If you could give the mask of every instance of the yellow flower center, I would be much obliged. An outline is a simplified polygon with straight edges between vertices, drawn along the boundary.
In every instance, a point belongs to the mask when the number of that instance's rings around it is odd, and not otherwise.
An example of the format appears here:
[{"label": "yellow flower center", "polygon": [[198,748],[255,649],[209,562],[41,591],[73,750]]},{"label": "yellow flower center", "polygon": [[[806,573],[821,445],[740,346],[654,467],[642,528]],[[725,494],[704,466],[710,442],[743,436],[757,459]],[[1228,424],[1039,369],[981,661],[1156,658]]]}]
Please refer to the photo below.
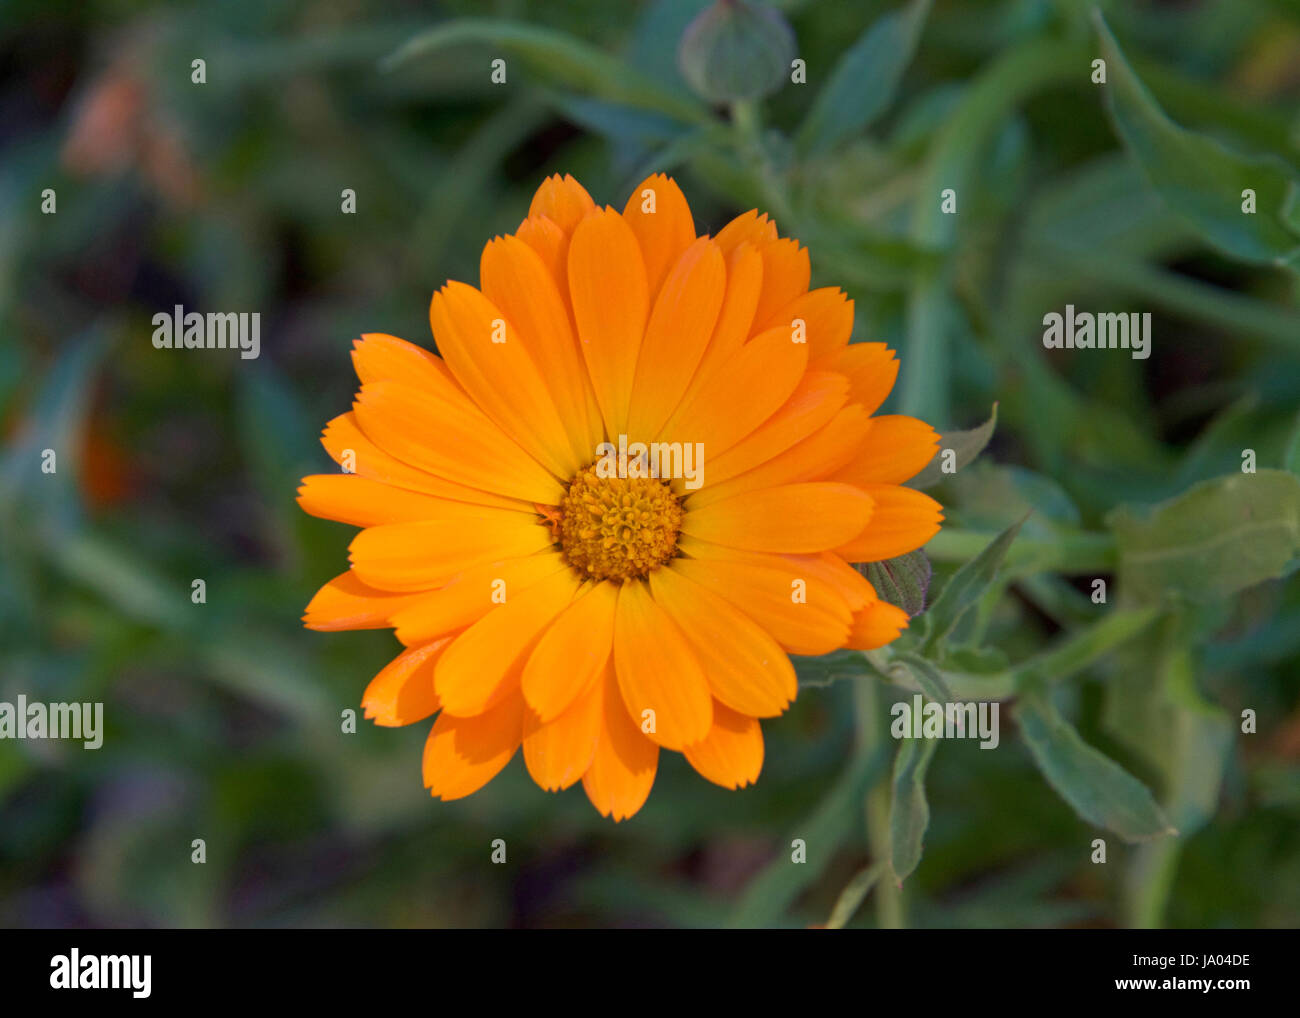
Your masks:
[{"label": "yellow flower center", "polygon": [[680,499],[663,480],[651,478],[599,478],[594,464],[576,475],[559,505],[558,538],[565,560],[584,577],[621,581],[645,576],[674,555],[683,514]]}]

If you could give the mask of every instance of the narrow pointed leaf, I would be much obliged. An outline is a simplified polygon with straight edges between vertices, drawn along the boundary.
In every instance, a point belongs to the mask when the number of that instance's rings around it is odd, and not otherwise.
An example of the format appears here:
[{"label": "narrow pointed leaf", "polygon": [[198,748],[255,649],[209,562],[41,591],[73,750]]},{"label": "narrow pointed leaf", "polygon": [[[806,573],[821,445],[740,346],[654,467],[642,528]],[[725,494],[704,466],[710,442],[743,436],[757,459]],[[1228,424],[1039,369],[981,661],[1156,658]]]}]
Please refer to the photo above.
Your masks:
[{"label": "narrow pointed leaf", "polygon": [[1126,841],[1137,842],[1177,833],[1156,802],[1148,788],[1117,763],[1086,743],[1072,725],[1061,716],[1040,691],[1023,695],[1017,704],[1016,717],[1021,733],[1037,765],[1049,783],[1084,820],[1117,833]]},{"label": "narrow pointed leaf", "polygon": [[925,775],[938,743],[938,739],[907,739],[902,742],[895,760],[893,775],[893,794],[890,818],[891,866],[894,876],[901,882],[914,871],[921,858],[924,838],[929,819],[929,808],[925,792]]}]

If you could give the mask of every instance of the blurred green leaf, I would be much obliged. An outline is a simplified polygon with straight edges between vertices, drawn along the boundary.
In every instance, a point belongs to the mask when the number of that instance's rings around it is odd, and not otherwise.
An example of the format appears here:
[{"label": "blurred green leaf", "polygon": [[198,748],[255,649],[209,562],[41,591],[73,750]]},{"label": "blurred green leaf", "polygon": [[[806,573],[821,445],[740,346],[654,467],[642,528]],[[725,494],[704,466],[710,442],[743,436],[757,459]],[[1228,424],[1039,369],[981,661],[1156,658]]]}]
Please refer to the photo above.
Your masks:
[{"label": "blurred green leaf", "polygon": [[1176,833],[1146,787],[1115,762],[1084,742],[1077,732],[1056,710],[1041,692],[1023,694],[1017,703],[1016,716],[1021,733],[1045,778],[1082,818],[1090,823],[1112,830],[1128,841],[1140,841]]},{"label": "blurred green leaf", "polygon": [[[737,927],[770,926],[776,923],[801,891],[815,880],[830,862],[832,855],[861,825],[860,804],[867,790],[884,770],[888,758],[882,750],[856,757],[812,814],[790,831],[789,837],[780,842],[776,857],[747,887],[732,918],[732,925]],[[807,857],[804,863],[793,863],[791,845],[794,840],[803,841]]]},{"label": "blurred green leaf", "polygon": [[885,872],[885,863],[878,863],[860,870],[843,890],[837,900],[826,925],[826,929],[841,929],[850,921],[870,892]]},{"label": "blurred green leaf", "polygon": [[[1249,156],[1234,152],[1217,141],[1180,127],[1169,120],[1128,63],[1100,12],[1094,13],[1103,56],[1107,60],[1109,79],[1104,87],[1107,106],[1118,133],[1154,187],[1177,213],[1183,216],[1206,241],[1227,254],[1246,261],[1296,267],[1300,259],[1300,229],[1285,217],[1298,178],[1294,169],[1275,156]],[[1243,191],[1255,191],[1257,212],[1243,213]]]},{"label": "blurred green leaf", "polygon": [[[664,89],[599,49],[559,31],[525,23],[502,20],[466,18],[448,22],[415,36],[385,59],[380,66],[388,72],[411,62],[454,46],[476,44],[493,47],[520,57],[544,80],[558,82],[590,93],[598,97],[643,110],[656,111],[689,123],[705,124],[710,118],[707,109],[676,92]],[[486,62],[483,71],[485,79],[490,71]]]},{"label": "blurred green leaf", "polygon": [[1262,470],[1256,473],[1231,475],[1195,485],[1185,493],[1145,511],[1122,505],[1106,517],[1119,546],[1119,574],[1124,596],[1150,603],[1171,592],[1197,602],[1225,597],[1261,581],[1281,576],[1300,549],[1300,478],[1284,471]]},{"label": "blurred green leaf", "polygon": [[1286,444],[1283,462],[1283,469],[1287,470],[1293,474],[1300,475],[1300,414],[1297,414]]},{"label": "blurred green leaf", "polygon": [[826,83],[818,93],[796,136],[796,142],[801,149],[812,154],[824,152],[866,129],[891,104],[903,74],[911,60],[931,5],[930,0],[911,0],[903,7],[884,15],[874,22],[840,58]]},{"label": "blurred green leaf", "polygon": [[925,774],[938,745],[939,739],[906,739],[901,742],[894,764],[892,801],[890,815],[891,871],[900,883],[914,871],[921,858],[924,838],[929,822],[929,808],[925,791]]},{"label": "blurred green leaf", "polygon": [[979,554],[959,568],[944,587],[925,616],[926,635],[922,645],[922,653],[927,654],[940,648],[965,614],[994,581],[998,571],[1025,518],[1021,518],[993,539]]},{"label": "blurred green leaf", "polygon": [[953,697],[944,680],[942,673],[929,661],[918,655],[905,652],[900,652],[895,654],[891,662],[891,675],[896,668],[902,668],[930,700],[940,703],[950,702]]},{"label": "blurred green leaf", "polygon": [[[109,348],[103,335],[94,334],[69,344],[63,349],[40,384],[28,416],[0,463],[0,518],[16,513],[20,503],[25,503],[25,511],[48,534],[74,527],[81,518],[80,472],[93,380]],[[44,450],[54,451],[54,473],[43,472]]]},{"label": "blurred green leaf", "polygon": [[[338,732],[341,709],[355,706],[351,703],[331,703],[331,694],[315,679],[316,665],[296,643],[273,636],[241,632],[237,640],[229,632],[201,642],[196,648],[196,657],[218,683],[267,708],[283,714],[302,724],[325,730],[331,725]],[[210,591],[209,598],[220,595],[220,591]]]},{"label": "blurred green leaf", "polygon": [[1077,527],[1081,518],[1079,509],[1061,485],[1047,476],[1022,467],[990,462],[979,462],[952,478],[946,491],[950,492],[954,515],[959,515],[963,524],[998,529],[1017,519],[1030,515],[1023,528],[1024,536],[1051,534],[1061,529]]},{"label": "blurred green leaf", "polygon": [[1011,668],[1014,685],[1019,689],[1043,682],[1057,682],[1076,674],[1119,646],[1129,641],[1153,622],[1160,612],[1157,606],[1146,606],[1129,610],[1111,610],[1101,620],[1060,640],[1050,647]]},{"label": "blurred green leaf", "polygon": [[869,674],[862,652],[849,650],[839,650],[817,657],[794,656],[793,660],[800,688],[816,687],[826,687],[841,679],[857,679]]},{"label": "blurred green leaf", "polygon": [[[940,434],[940,448],[923,470],[905,484],[910,487],[922,490],[933,486],[975,460],[988,444],[994,432],[997,422],[998,404],[994,402],[990,418],[984,423],[973,429],[948,432]],[[950,458],[953,463],[952,471],[944,471],[945,454],[949,452],[953,454]]]},{"label": "blurred green leaf", "polygon": [[196,625],[196,614],[204,609],[191,603],[189,578],[171,582],[161,577],[129,550],[115,545],[93,533],[81,532],[55,536],[49,541],[48,555],[60,570],[75,581],[93,590],[128,618],[173,629],[184,629]]}]

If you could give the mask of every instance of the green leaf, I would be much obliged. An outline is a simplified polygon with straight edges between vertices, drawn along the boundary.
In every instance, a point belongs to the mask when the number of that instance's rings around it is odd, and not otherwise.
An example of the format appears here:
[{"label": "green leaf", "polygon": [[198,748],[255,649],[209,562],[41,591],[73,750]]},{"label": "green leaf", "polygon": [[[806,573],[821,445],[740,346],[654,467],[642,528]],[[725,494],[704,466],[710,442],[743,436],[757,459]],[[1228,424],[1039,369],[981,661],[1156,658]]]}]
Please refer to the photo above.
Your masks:
[{"label": "green leaf", "polygon": [[1234,724],[1226,713],[1205,700],[1197,689],[1192,654],[1185,646],[1174,658],[1165,672],[1165,690],[1174,709],[1174,757],[1169,768],[1170,776],[1167,806],[1173,821],[1183,833],[1190,833],[1202,827],[1215,812],[1221,787],[1235,739]]},{"label": "green leaf", "polygon": [[1075,528],[1080,525],[1080,512],[1066,491],[1051,478],[1019,466],[982,461],[973,464],[952,479],[947,490],[951,504],[960,506],[962,524],[996,531],[1031,512],[1033,516],[1025,525],[1025,533],[1052,534],[1060,527]]},{"label": "green leaf", "polygon": [[1131,641],[1158,617],[1159,612],[1156,606],[1148,605],[1136,609],[1111,611],[1099,621],[1069,635],[1052,646],[1015,666],[1011,671],[1015,685],[1020,688],[1040,682],[1061,681],[1092,665],[1115,648]]},{"label": "green leaf", "polygon": [[814,687],[826,687],[841,679],[859,679],[868,674],[866,660],[861,651],[839,650],[817,657],[806,657],[794,656],[793,661],[800,689]]},{"label": "green leaf", "polygon": [[[922,490],[933,486],[975,460],[987,445],[993,435],[997,422],[998,404],[994,402],[990,419],[973,429],[941,433],[939,450],[923,470],[907,482],[907,486]],[[952,463],[952,469],[944,471],[944,458]],[[945,456],[949,452],[954,455]]]},{"label": "green leaf", "polygon": [[[774,925],[804,888],[811,884],[831,861],[834,853],[842,844],[861,829],[861,804],[866,792],[883,772],[888,760],[885,752],[877,751],[856,757],[815,810],[784,839],[776,857],[747,887],[732,918],[731,926],[744,928]],[[807,858],[805,863],[793,863],[790,845],[797,839],[804,843]]]},{"label": "green leaf", "polygon": [[197,657],[204,667],[205,673],[220,685],[268,709],[276,711],[298,723],[318,729],[336,716],[329,691],[319,683],[316,663],[292,643],[275,636],[252,634],[245,628],[240,631],[238,640],[228,637],[207,640],[197,645]]},{"label": "green leaf", "polygon": [[54,564],[73,581],[97,592],[124,617],[172,629],[186,629],[196,625],[197,611],[190,600],[190,579],[170,580],[158,575],[146,559],[135,554],[132,549],[114,544],[90,532],[79,532],[59,536],[49,542],[48,553]]},{"label": "green leaf", "polygon": [[907,739],[902,742],[895,760],[893,775],[893,793],[890,817],[891,865],[894,876],[900,882],[913,872],[921,858],[924,836],[929,822],[929,808],[924,788],[925,775],[938,743],[938,739]]},{"label": "green leaf", "polygon": [[841,893],[826,924],[826,929],[842,929],[851,919],[885,871],[884,863],[876,863],[859,871]]},{"label": "green leaf", "polygon": [[1059,714],[1042,693],[1033,691],[1022,696],[1017,704],[1016,717],[1021,732],[1040,770],[1051,786],[1088,822],[1112,830],[1131,843],[1176,833],[1147,788],[1117,763],[1084,742],[1076,730]]},{"label": "green leaf", "polygon": [[931,564],[922,550],[918,549],[904,555],[888,560],[857,566],[863,572],[881,599],[904,610],[910,619],[925,610],[925,600],[932,574]]},{"label": "green leaf", "polygon": [[[1170,121],[1127,61],[1099,11],[1094,16],[1110,79],[1104,87],[1106,104],[1116,131],[1151,183],[1172,209],[1188,222],[1204,240],[1228,255],[1250,262],[1295,267],[1300,263],[1300,230],[1287,216],[1297,179],[1295,170],[1275,156],[1249,156],[1234,152],[1213,139],[1182,128]],[[1255,192],[1256,213],[1243,213],[1243,190]]]},{"label": "green leaf", "polygon": [[704,123],[711,119],[708,111],[698,104],[671,90],[664,89],[615,58],[565,33],[524,23],[504,20],[465,18],[447,22],[414,37],[387,57],[380,66],[389,72],[411,61],[454,46],[469,44],[486,45],[519,57],[546,80],[565,84],[605,99],[641,109],[657,111],[687,122]]},{"label": "green leaf", "polygon": [[1025,518],[1022,518],[999,534],[974,558],[960,567],[945,586],[926,615],[928,631],[921,653],[927,653],[940,646],[952,632],[962,617],[992,584],[1003,561]]},{"label": "green leaf", "polygon": [[1197,602],[1225,597],[1264,580],[1281,576],[1300,549],[1300,477],[1279,470],[1262,470],[1252,474],[1236,474],[1204,482],[1146,512],[1122,505],[1106,518],[1119,544],[1119,577],[1125,595],[1152,602],[1166,593],[1175,593]]},{"label": "green leaf", "polygon": [[1298,414],[1288,437],[1283,459],[1283,468],[1293,474],[1300,475],[1300,414]]},{"label": "green leaf", "polygon": [[893,99],[904,71],[911,60],[931,5],[929,0],[912,0],[907,5],[883,16],[873,23],[841,57],[826,84],[819,92],[797,135],[797,143],[802,150],[811,153],[823,152],[860,133],[888,108]]},{"label": "green leaf", "polygon": [[[19,505],[32,524],[50,540],[59,532],[71,530],[81,521],[79,480],[86,419],[92,404],[91,387],[109,347],[103,336],[94,331],[66,346],[40,382],[23,426],[7,445],[0,460],[0,517],[19,516]],[[44,452],[47,448],[55,453],[54,473],[43,472]]]},{"label": "green leaf", "polygon": [[942,674],[931,662],[917,655],[908,653],[897,653],[893,659],[891,670],[900,666],[930,700],[940,703],[946,703],[952,700],[953,696],[945,682]]}]

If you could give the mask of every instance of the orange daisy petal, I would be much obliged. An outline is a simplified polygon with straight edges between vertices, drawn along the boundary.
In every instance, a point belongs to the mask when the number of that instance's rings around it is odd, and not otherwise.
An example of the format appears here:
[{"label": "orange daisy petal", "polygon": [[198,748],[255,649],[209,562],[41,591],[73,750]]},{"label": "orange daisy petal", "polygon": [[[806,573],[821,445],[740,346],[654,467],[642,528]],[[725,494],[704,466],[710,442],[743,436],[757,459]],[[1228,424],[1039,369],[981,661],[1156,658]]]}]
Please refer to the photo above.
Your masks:
[{"label": "orange daisy petal", "polygon": [[476,716],[462,717],[450,715],[444,710],[435,721],[425,745],[423,756],[423,781],[434,797],[449,800],[465,797],[481,789],[507,765],[521,744],[524,705],[521,697],[516,693],[506,697],[495,707]]},{"label": "orange daisy petal", "polygon": [[366,718],[374,721],[377,725],[393,727],[410,724],[430,716],[441,707],[433,683],[434,666],[442,652],[450,643],[449,638],[406,649],[374,677],[363,694],[362,703]]},{"label": "orange daisy petal", "polygon": [[567,174],[562,177],[557,174],[545,179],[535,193],[529,208],[529,216],[546,216],[567,234],[571,234],[582,219],[596,208],[589,194],[575,178]]},{"label": "orange daisy petal", "polygon": [[860,405],[852,404],[839,410],[825,425],[779,454],[735,477],[713,484],[715,473],[712,469],[706,475],[708,482],[700,491],[692,494],[686,506],[693,510],[749,491],[818,479],[831,479],[827,476],[849,461],[860,447],[869,427],[870,419]]},{"label": "orange daisy petal", "polygon": [[536,460],[559,477],[570,477],[586,460],[570,447],[567,433],[538,366],[530,354],[527,338],[502,312],[478,290],[463,283],[449,282],[432,297],[429,314],[432,331],[449,368],[477,406]]},{"label": "orange daisy petal", "polygon": [[345,471],[398,487],[455,500],[504,508],[527,509],[530,503],[459,484],[434,475],[396,459],[376,446],[360,429],[354,414],[350,412],[330,420],[320,440],[334,461],[344,467]]},{"label": "orange daisy petal", "polygon": [[509,597],[522,592],[548,576],[568,567],[558,553],[545,550],[536,554],[519,558],[494,560],[466,569],[440,589],[421,595],[391,614],[390,619],[399,640],[409,646],[470,626],[494,608],[508,602]]},{"label": "orange daisy petal", "polygon": [[778,236],[776,225],[765,213],[760,215],[756,210],[750,210],[734,218],[718,232],[716,240],[725,253],[729,253],[743,244],[747,243],[757,249],[776,240]]},{"label": "orange daisy petal", "polygon": [[471,488],[478,488],[545,505],[557,504],[564,491],[559,481],[468,400],[444,399],[439,395],[391,381],[363,385],[353,409],[362,431],[383,450],[399,460]]},{"label": "orange daisy petal", "polygon": [[893,641],[908,627],[909,621],[908,614],[902,609],[885,601],[875,601],[855,615],[853,625],[846,645],[850,648],[858,650],[870,650],[879,648]]},{"label": "orange daisy petal", "polygon": [[390,625],[390,617],[422,595],[396,594],[366,585],[349,569],[322,586],[305,609],[304,622],[307,628],[322,631],[385,628]]},{"label": "orange daisy petal", "polygon": [[674,559],[671,569],[729,602],[767,631],[787,652],[802,655],[824,654],[843,646],[851,625],[852,611],[836,590],[815,583],[815,578],[777,556],[758,556],[745,552],[743,557],[729,557],[729,550],[692,541],[683,541],[682,550],[695,557]]},{"label": "orange daisy petal", "polygon": [[786,555],[782,557],[791,563],[798,575],[811,578],[815,591],[820,583],[840,596],[851,611],[856,612],[877,600],[878,594],[865,576],[833,552],[823,552],[816,555]]},{"label": "orange daisy petal", "polygon": [[849,463],[835,473],[835,479],[854,484],[899,484],[912,478],[928,464],[938,450],[940,436],[931,426],[915,418],[901,415],[886,415],[872,418],[870,428],[862,447]]},{"label": "orange daisy petal", "polygon": [[618,585],[606,582],[598,582],[581,592],[555,620],[533,650],[523,671],[521,686],[526,701],[542,723],[550,722],[567,710],[577,696],[604,670],[612,649],[615,610],[618,599]]},{"label": "orange daisy petal", "polygon": [[702,237],[684,252],[668,274],[649,319],[640,351],[629,405],[628,434],[635,436],[654,436],[681,401],[708,343],[721,307],[725,290],[726,270],[723,258],[715,243]]},{"label": "orange daisy petal", "polygon": [[762,285],[763,262],[761,257],[752,245],[744,243],[726,255],[726,290],[712,335],[684,397],[683,402],[693,397],[698,389],[741,348],[751,333]]},{"label": "orange daisy petal", "polygon": [[609,208],[591,214],[577,226],[569,246],[568,273],[570,295],[581,348],[608,434],[615,436],[626,433],[628,406],[649,306],[649,292],[645,269],[636,236],[621,215]]},{"label": "orange daisy petal", "polygon": [[589,679],[587,686],[560,716],[548,722],[542,722],[532,710],[525,711],[523,745],[525,764],[534,781],[544,790],[555,791],[569,787],[582,778],[592,763],[601,735],[603,696],[601,687],[605,670],[603,666],[598,673]]},{"label": "orange daisy petal", "polygon": [[646,583],[629,581],[620,586],[614,626],[614,658],[622,700],[633,720],[641,726],[649,738],[665,748],[679,749],[706,736],[712,721],[712,700],[704,674],[685,636],[653,598]]},{"label": "orange daisy petal", "polygon": [[728,450],[710,462],[708,477],[709,488],[770,460],[828,423],[848,399],[848,384],[844,376],[827,372],[809,371],[801,379],[794,393],[778,411]]},{"label": "orange daisy petal", "polygon": [[809,347],[809,358],[811,362],[835,353],[848,345],[854,322],[854,303],[838,287],[824,287],[801,294],[760,325],[763,329],[784,326],[794,329],[802,321],[805,340]]},{"label": "orange daisy petal", "polygon": [[682,523],[682,532],[705,541],[743,549],[780,552],[814,552],[837,547],[861,532],[872,515],[872,500],[861,489],[845,484],[817,482],[788,485],[751,492],[688,511]]},{"label": "orange daisy petal", "polygon": [[435,671],[435,687],[447,711],[460,715],[476,715],[486,710],[519,690],[519,679],[530,654],[545,630],[572,599],[578,588],[578,580],[569,570],[563,570],[537,583],[495,610],[487,614],[458,636],[439,661]]},{"label": "orange daisy petal", "polygon": [[671,268],[696,239],[693,217],[685,197],[674,180],[662,174],[654,174],[644,180],[630,195],[622,214],[638,240],[644,261],[650,295],[657,294]]},{"label": "orange daisy petal", "polygon": [[795,390],[806,366],[806,346],[790,342],[788,330],[771,330],[748,342],[679,408],[661,433],[667,440],[702,443],[707,458],[719,456],[779,409]]},{"label": "orange daisy petal", "polygon": [[725,788],[738,789],[755,782],[761,770],[764,756],[764,744],[759,723],[755,718],[742,715],[719,703],[715,703],[714,722],[709,734],[704,740],[685,748],[684,754],[693,768],[706,779]]},{"label": "orange daisy petal", "polygon": [[587,463],[603,436],[603,422],[571,324],[565,300],[541,257],[530,246],[516,236],[495,239],[485,247],[479,266],[484,294],[518,330],[535,363],[543,368],[555,406],[563,411],[570,447],[580,463]]},{"label": "orange daisy petal", "polygon": [[658,745],[645,736],[629,716],[622,700],[614,669],[611,664],[601,681],[601,731],[591,763],[583,777],[583,787],[592,804],[602,816],[611,817],[617,822],[628,818],[637,813],[648,797],[655,778],[659,751]]},{"label": "orange daisy petal", "polygon": [[569,236],[545,215],[533,215],[522,221],[516,232],[517,238],[531,248],[539,257],[550,274],[564,304],[568,310],[567,259]]},{"label": "orange daisy petal", "polygon": [[354,342],[352,358],[357,375],[362,383],[394,380],[416,385],[424,385],[435,388],[454,383],[446,366],[440,358],[431,352],[409,342],[387,334],[369,333]]},{"label": "orange daisy petal", "polygon": [[[763,289],[755,315],[756,322],[762,323],[766,322],[808,289],[811,272],[810,260],[807,248],[801,248],[796,240],[787,238],[778,240],[764,245],[759,249],[764,262]],[[780,326],[789,334],[791,326],[786,322]]]},{"label": "orange daisy petal", "polygon": [[894,386],[900,366],[893,352],[883,343],[871,342],[852,344],[817,360],[813,367],[842,373],[849,379],[852,399],[863,405],[868,414],[873,414],[882,405]]},{"label": "orange daisy petal", "polygon": [[782,714],[797,693],[797,680],[794,668],[783,650],[765,630],[725,600],[670,567],[657,570],[650,575],[650,586],[655,600],[683,632],[704,669],[710,689],[715,698],[736,711],[755,717],[770,717]]},{"label": "orange daisy petal", "polygon": [[923,492],[899,486],[870,484],[862,487],[875,503],[875,509],[865,530],[854,539],[834,550],[849,562],[865,562],[880,561],[899,556],[921,547],[939,531],[943,515],[941,505]]},{"label": "orange daisy petal", "polygon": [[349,473],[305,476],[299,489],[297,501],[304,511],[314,516],[362,527],[390,523],[471,517],[482,511],[483,507],[412,491]]},{"label": "orange daisy petal", "polygon": [[552,545],[547,528],[525,514],[493,509],[480,509],[475,517],[379,525],[362,531],[354,537],[349,549],[354,571],[363,582],[384,590],[397,591],[427,590],[446,583],[463,571],[487,562],[531,555]]}]

